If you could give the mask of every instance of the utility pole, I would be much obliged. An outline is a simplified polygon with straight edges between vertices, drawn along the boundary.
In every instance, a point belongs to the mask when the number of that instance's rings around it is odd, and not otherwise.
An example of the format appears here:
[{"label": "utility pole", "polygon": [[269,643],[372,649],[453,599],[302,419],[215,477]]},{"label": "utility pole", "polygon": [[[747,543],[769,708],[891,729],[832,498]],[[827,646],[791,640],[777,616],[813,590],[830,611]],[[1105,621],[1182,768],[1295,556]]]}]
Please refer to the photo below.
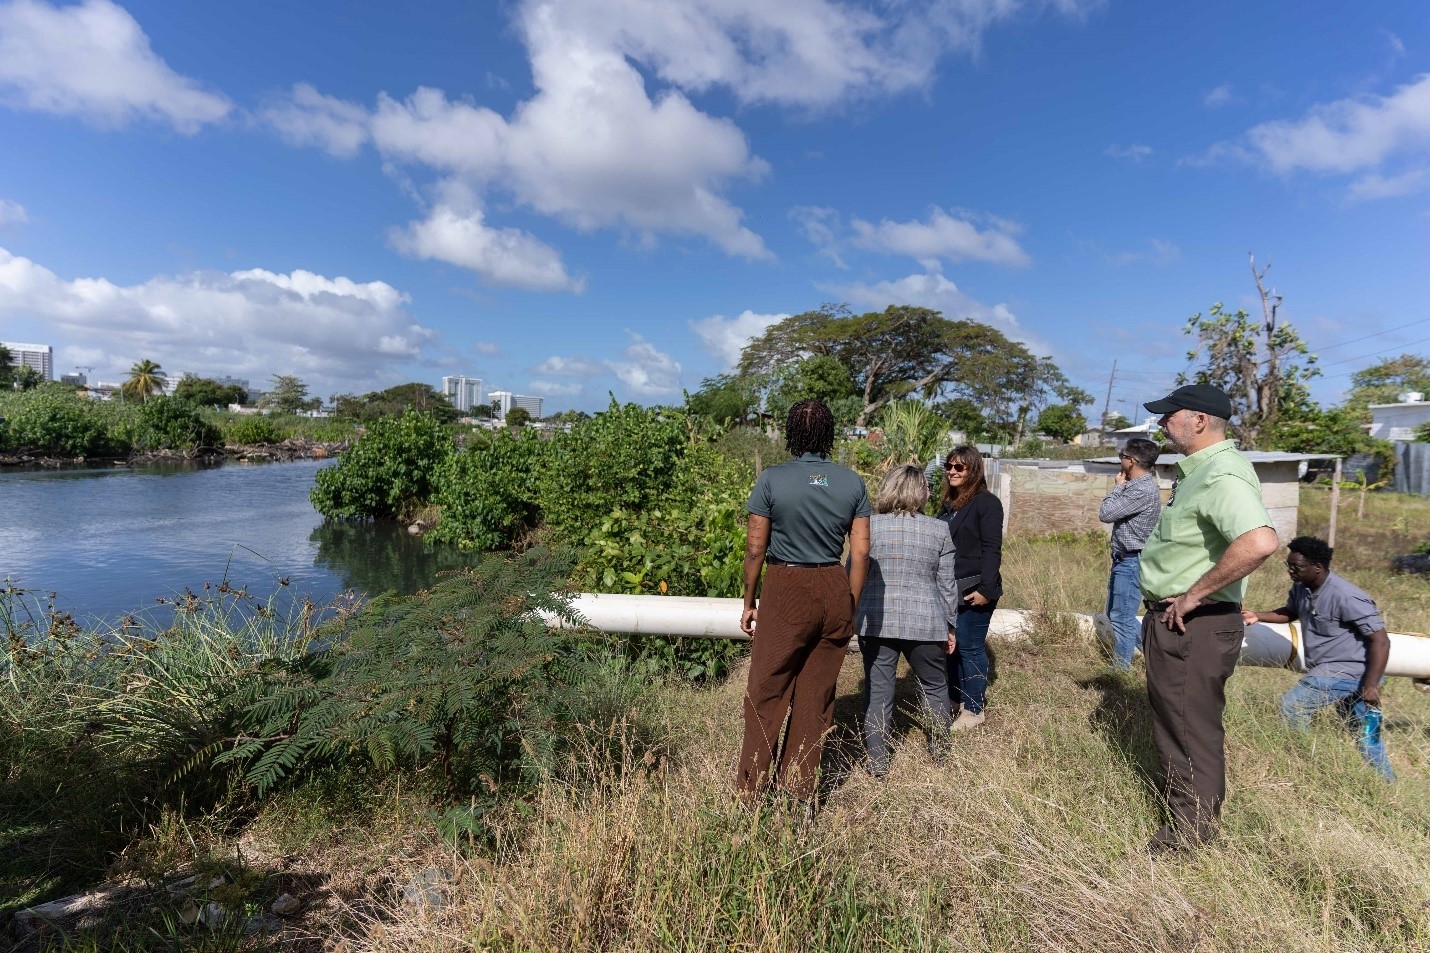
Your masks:
[{"label": "utility pole", "polygon": [[1115,358],[1109,378],[1109,381],[1103,410],[1099,426],[1099,433],[1104,441],[1106,437],[1106,427],[1110,410],[1110,401],[1115,379],[1117,360]]}]

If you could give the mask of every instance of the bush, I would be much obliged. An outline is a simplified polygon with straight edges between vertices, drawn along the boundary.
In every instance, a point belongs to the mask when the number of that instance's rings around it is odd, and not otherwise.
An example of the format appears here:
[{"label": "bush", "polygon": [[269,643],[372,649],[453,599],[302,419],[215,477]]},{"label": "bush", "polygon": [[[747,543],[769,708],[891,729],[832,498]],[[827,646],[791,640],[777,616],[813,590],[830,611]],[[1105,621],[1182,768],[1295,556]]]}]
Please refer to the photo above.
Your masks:
[{"label": "bush", "polygon": [[578,538],[616,508],[636,512],[666,500],[690,441],[684,413],[666,408],[646,408],[633,404],[619,405],[613,399],[608,410],[578,424],[553,440],[547,464],[538,474],[538,499],[547,522],[570,538]]},{"label": "bush", "polygon": [[453,451],[453,440],[446,428],[433,416],[409,411],[399,418],[381,418],[369,425],[366,431],[340,458],[336,466],[318,471],[310,498],[315,508],[326,517],[361,518],[390,518],[401,517],[426,504],[434,494],[436,472]]},{"label": "bush", "polygon": [[289,432],[281,428],[266,416],[250,415],[233,417],[224,425],[224,441],[231,446],[246,446],[278,443],[290,436]]},{"label": "bush", "polygon": [[540,512],[532,487],[534,476],[544,465],[547,445],[534,433],[529,431],[518,435],[498,431],[490,440],[449,456],[435,476],[437,490],[434,502],[441,507],[440,522],[431,535],[435,539],[454,543],[464,548],[491,550],[509,546],[525,531],[536,525]]},{"label": "bush", "polygon": [[119,434],[112,435],[92,401],[76,395],[72,389],[59,385],[43,385],[32,390],[17,394],[0,404],[0,415],[7,418],[1,436],[6,450],[70,457],[82,457],[125,452],[129,443]]},{"label": "bush", "polygon": [[[581,562],[573,576],[573,584],[599,592],[721,597],[739,597],[742,593],[746,503],[754,472],[706,448],[696,448],[683,458],[674,485],[664,498],[648,507],[616,508],[597,523],[583,539]],[[647,670],[676,671],[690,678],[720,677],[744,650],[744,643],[705,639],[677,639],[631,636],[625,642],[627,658]]]},{"label": "bush", "polygon": [[134,449],[142,452],[164,450],[182,450],[221,447],[224,442],[219,430],[197,407],[187,401],[166,397],[156,397],[144,402],[139,412],[132,441]]}]

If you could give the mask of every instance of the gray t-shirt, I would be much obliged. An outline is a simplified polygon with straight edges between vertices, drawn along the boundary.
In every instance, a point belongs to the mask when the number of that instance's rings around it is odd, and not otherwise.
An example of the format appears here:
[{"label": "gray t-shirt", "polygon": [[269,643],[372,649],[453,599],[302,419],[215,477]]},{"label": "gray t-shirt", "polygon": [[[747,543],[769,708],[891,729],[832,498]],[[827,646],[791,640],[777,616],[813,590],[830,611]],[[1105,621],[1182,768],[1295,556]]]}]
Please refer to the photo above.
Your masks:
[{"label": "gray t-shirt", "polygon": [[1362,678],[1365,672],[1367,649],[1366,637],[1386,626],[1373,600],[1362,590],[1334,573],[1329,573],[1320,588],[1314,591],[1299,582],[1291,587],[1286,606],[1278,611],[1301,624],[1308,675],[1343,678]]},{"label": "gray t-shirt", "polygon": [[854,471],[831,462],[827,457],[811,453],[762,471],[746,505],[748,512],[771,519],[771,535],[767,554],[769,559],[799,563],[829,563],[838,561],[843,551],[843,541],[854,518],[869,517],[871,510],[864,482]]}]

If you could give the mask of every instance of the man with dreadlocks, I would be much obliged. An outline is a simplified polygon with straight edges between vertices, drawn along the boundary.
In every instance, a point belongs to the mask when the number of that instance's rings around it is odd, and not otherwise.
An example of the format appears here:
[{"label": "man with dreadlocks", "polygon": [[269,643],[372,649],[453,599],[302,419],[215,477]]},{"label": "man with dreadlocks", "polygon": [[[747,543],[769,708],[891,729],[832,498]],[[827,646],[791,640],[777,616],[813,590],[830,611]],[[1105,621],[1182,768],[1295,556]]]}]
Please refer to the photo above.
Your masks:
[{"label": "man with dreadlocks", "polygon": [[[802,802],[812,816],[824,736],[831,726],[836,681],[852,635],[853,614],[868,570],[870,504],[862,477],[830,460],[834,437],[834,417],[822,402],[811,400],[794,404],[786,421],[786,446],[795,459],[763,471],[751,493],[744,565],[744,600],[741,627],[754,641],[743,708],[745,729],[736,782],[737,793],[749,803],[768,785],[776,784]],[[788,714],[788,729],[773,771],[777,738]],[[848,571],[840,562],[846,535],[851,545]]]}]

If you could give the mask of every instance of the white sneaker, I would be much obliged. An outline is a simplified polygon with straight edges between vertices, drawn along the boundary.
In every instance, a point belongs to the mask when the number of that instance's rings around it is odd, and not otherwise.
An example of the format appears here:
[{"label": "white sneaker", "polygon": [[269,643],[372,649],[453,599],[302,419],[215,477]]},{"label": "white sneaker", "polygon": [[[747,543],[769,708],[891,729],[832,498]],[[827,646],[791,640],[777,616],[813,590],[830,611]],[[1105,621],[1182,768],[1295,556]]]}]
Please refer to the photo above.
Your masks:
[{"label": "white sneaker", "polygon": [[975,728],[981,726],[986,721],[986,716],[984,712],[973,713],[965,709],[961,711],[951,726],[950,730],[955,732],[962,730]]}]

